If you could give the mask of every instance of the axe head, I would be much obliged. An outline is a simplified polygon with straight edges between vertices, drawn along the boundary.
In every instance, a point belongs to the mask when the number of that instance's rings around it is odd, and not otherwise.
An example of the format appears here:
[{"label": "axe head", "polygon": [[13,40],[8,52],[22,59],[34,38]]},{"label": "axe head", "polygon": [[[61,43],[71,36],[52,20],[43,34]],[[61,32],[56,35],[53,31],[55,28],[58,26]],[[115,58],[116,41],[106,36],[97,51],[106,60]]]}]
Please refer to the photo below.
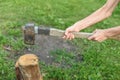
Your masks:
[{"label": "axe head", "polygon": [[23,31],[24,39],[24,43],[30,45],[34,45],[35,43],[35,29],[34,31],[35,25],[33,23],[29,23],[24,26],[23,27]]}]

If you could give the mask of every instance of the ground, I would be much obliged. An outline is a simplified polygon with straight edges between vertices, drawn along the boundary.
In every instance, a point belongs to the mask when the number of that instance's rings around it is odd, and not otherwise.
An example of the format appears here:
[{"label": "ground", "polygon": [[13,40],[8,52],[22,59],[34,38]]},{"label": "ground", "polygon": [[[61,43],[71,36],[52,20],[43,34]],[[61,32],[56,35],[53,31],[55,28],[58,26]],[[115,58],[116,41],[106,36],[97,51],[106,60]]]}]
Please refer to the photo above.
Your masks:
[{"label": "ground", "polygon": [[[84,18],[93,12],[101,7],[107,1],[105,0],[0,0],[0,80],[15,80],[15,63],[18,58],[27,52],[32,52],[40,57],[41,61],[39,62],[40,64],[41,72],[45,74],[44,76],[44,80],[120,80],[120,47],[120,42],[115,40],[107,40],[101,43],[90,41],[86,39],[75,39],[71,41],[62,40],[61,38],[46,36],[42,37],[37,37],[38,39],[36,40],[38,44],[31,46],[24,44],[22,32],[21,27],[27,23],[32,22],[39,26],[39,25],[43,25],[49,27],[51,27],[64,30],[68,27],[74,24],[75,22]],[[91,32],[95,30],[96,28],[99,29],[104,29],[120,25],[120,5],[118,5],[112,14],[112,16],[84,30],[81,31],[84,32]],[[52,54],[52,59],[48,60],[48,59]],[[60,48],[58,49],[53,49],[55,48]],[[65,49],[62,48],[64,47]],[[50,63],[49,65],[47,64]]]},{"label": "ground", "polygon": [[67,54],[71,53],[71,52],[75,54],[76,56],[76,60],[79,58],[81,58],[80,61],[82,60],[82,54],[81,56],[77,56],[79,54],[77,53],[81,54],[79,53],[81,52],[77,52],[78,47],[73,44],[72,41],[67,41],[69,40],[62,39],[62,37],[47,36],[45,35],[36,35],[35,41],[35,45],[29,45],[23,50],[19,52],[19,56],[16,57],[18,57],[23,54],[27,54],[31,53],[37,55],[39,57],[40,61],[41,61],[47,64],[51,64],[50,65],[55,63],[55,59],[58,57],[55,57],[52,53],[56,51],[57,50],[58,52],[59,50],[62,55],[61,51],[65,51],[66,52],[62,54]]}]

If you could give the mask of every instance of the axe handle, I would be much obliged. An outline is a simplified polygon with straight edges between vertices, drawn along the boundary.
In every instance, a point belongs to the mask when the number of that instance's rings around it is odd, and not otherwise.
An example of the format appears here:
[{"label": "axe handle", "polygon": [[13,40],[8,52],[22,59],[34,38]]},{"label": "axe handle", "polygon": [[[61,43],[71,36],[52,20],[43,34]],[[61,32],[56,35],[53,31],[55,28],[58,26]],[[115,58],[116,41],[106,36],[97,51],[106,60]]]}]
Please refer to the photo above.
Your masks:
[{"label": "axe handle", "polygon": [[[60,37],[64,36],[65,31],[63,30],[52,28],[38,27],[36,25],[34,33],[35,32],[36,34],[40,34],[43,35],[41,34],[45,35],[56,36]],[[72,34],[74,34],[76,38],[87,38],[93,34],[91,33],[79,32],[75,32]]]},{"label": "axe handle", "polygon": [[[64,35],[65,31],[63,30],[56,29],[54,28],[50,28],[50,34],[48,35],[53,36],[59,36],[60,37]],[[76,38],[87,38],[93,34],[91,33],[79,32],[75,32],[72,34],[74,34]]]},{"label": "axe handle", "polygon": [[[56,29],[54,28],[50,28],[50,35],[53,36],[60,36],[60,37],[64,35],[65,31],[63,30]],[[74,32],[75,37],[78,38],[87,38],[92,35],[94,34],[92,33],[80,32]],[[116,35],[118,36],[109,37],[109,39],[111,39],[120,40],[120,35]]]},{"label": "axe handle", "polygon": [[[65,31],[63,30],[52,28],[45,28],[37,27],[36,26],[35,31],[37,34],[42,34],[46,35],[55,36],[62,37],[64,35]],[[87,38],[92,35],[93,35],[93,33],[79,32],[74,32],[75,37],[78,38]],[[116,35],[118,36],[109,37],[109,39],[111,39],[120,40],[120,35]]]}]

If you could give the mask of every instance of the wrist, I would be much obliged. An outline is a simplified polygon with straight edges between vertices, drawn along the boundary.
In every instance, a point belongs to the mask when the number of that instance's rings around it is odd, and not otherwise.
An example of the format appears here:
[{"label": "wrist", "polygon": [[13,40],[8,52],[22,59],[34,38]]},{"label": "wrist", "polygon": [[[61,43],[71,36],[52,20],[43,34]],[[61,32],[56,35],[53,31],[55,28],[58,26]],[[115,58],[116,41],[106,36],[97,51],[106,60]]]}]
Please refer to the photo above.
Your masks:
[{"label": "wrist", "polygon": [[114,36],[114,35],[110,29],[105,29],[104,32],[105,36],[109,38],[113,36]]},{"label": "wrist", "polygon": [[83,30],[84,29],[90,26],[91,25],[85,22],[87,21],[82,20],[77,22],[73,25],[77,31]]},{"label": "wrist", "polygon": [[79,31],[83,29],[81,29],[82,27],[77,23],[73,24],[72,26],[74,29],[74,31],[79,32]]},{"label": "wrist", "polygon": [[70,27],[72,30],[72,31],[77,32],[79,32],[79,30],[77,26],[73,25]]}]

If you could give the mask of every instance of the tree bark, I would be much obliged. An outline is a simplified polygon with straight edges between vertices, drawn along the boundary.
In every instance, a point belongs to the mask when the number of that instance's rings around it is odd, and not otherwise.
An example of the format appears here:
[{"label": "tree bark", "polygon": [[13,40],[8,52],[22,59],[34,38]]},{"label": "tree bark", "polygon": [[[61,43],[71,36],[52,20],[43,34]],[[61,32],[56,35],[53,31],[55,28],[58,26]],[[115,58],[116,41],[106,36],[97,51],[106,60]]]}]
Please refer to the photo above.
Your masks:
[{"label": "tree bark", "polygon": [[38,58],[36,55],[31,54],[27,54],[22,56],[21,56],[16,63],[15,67],[16,71],[16,74],[17,80],[43,80],[41,75],[39,67]]}]

